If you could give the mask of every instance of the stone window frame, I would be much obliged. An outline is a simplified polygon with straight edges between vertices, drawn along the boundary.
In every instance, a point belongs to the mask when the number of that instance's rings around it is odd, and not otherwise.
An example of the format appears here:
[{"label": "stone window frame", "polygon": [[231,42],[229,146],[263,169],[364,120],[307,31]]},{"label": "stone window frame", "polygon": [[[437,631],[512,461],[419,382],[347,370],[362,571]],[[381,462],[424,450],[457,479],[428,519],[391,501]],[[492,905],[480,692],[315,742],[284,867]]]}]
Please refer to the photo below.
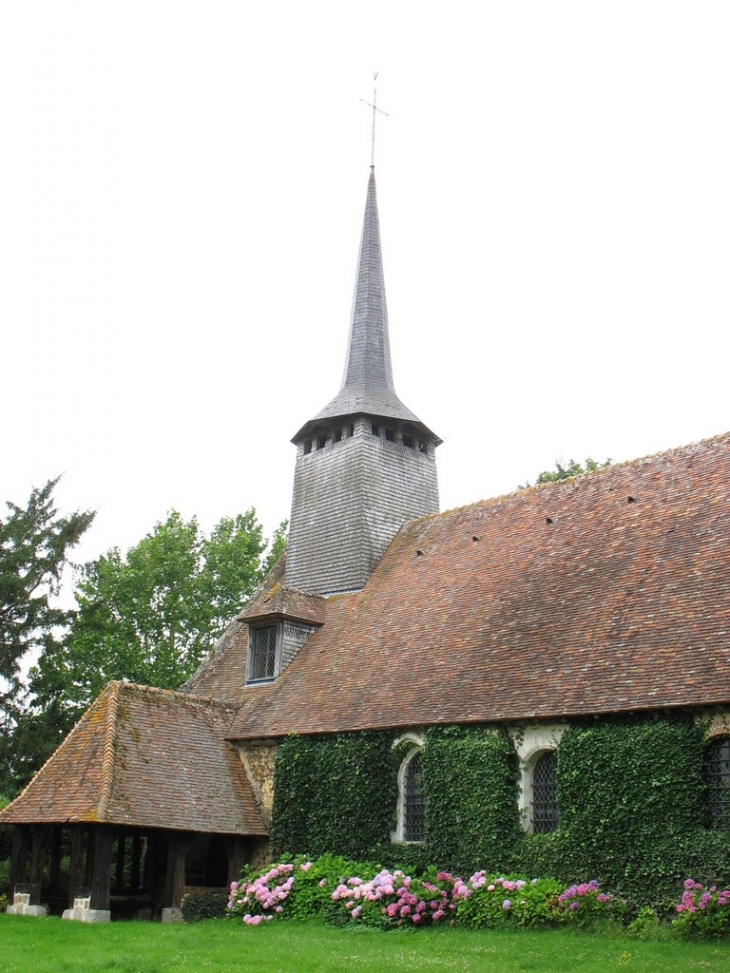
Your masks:
[{"label": "stone window frame", "polygon": [[[535,755],[531,763],[530,773],[532,794],[530,804],[530,833],[551,833],[559,828],[560,811],[557,799],[556,786],[557,749],[547,749]],[[552,779],[536,783],[536,776],[542,767],[542,774],[549,773]],[[539,793],[540,799],[536,800],[536,791],[538,787],[552,793]],[[539,818],[536,810],[538,804],[540,808]],[[548,758],[553,758],[547,767]]]},{"label": "stone window frame", "polygon": [[[713,830],[730,830],[730,731],[726,730],[712,734],[705,744],[705,801],[708,827]],[[724,750],[724,754],[712,752]]]},{"label": "stone window frame", "polygon": [[[422,838],[414,839],[406,837],[406,813],[408,773],[410,764],[415,757],[420,756],[425,737],[421,733],[406,733],[393,742],[393,748],[409,742],[410,746],[401,762],[398,773],[398,793],[396,813],[396,828],[390,837],[394,842],[418,845],[425,842],[425,832]],[[424,818],[425,816],[425,800],[424,803]]]},{"label": "stone window frame", "polygon": [[535,765],[546,752],[558,751],[561,738],[568,728],[568,723],[521,726],[509,732],[520,762],[520,802],[519,806],[521,826],[526,833],[533,833],[533,778]]},{"label": "stone window frame", "polygon": [[[282,635],[282,626],[280,622],[271,622],[267,624],[250,625],[248,635],[247,671],[246,684],[267,684],[276,679],[281,667]],[[266,631],[274,630],[273,671],[263,676],[254,676],[257,666],[257,657],[260,647],[256,646],[257,634]],[[267,654],[271,651],[267,648]]]}]

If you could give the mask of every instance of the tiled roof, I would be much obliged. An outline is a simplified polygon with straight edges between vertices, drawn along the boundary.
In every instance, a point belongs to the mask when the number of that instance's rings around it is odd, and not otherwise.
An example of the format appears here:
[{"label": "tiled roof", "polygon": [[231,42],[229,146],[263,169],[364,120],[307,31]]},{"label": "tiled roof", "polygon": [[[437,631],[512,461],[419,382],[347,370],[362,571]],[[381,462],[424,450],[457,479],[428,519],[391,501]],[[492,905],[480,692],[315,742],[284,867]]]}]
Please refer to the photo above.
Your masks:
[{"label": "tiled roof", "polygon": [[248,625],[241,622],[260,620],[267,617],[292,619],[320,626],[325,620],[326,599],[318,595],[307,594],[287,587],[283,584],[285,572],[286,556],[285,552],[279,558],[258,587],[240,615],[229,627],[216,646],[193,675],[181,688],[181,692],[212,698],[229,703],[240,701],[241,692],[246,680],[246,668],[248,644]]},{"label": "tiled roof", "polygon": [[246,680],[248,641],[248,625],[236,619],[227,629],[211,653],[206,657],[193,675],[181,688],[181,692],[214,699],[231,704],[239,703],[241,692]]},{"label": "tiled roof", "polygon": [[151,828],[234,834],[267,834],[236,749],[224,740],[234,712],[221,703],[116,681],[107,687],[19,797],[0,813],[0,822],[7,824],[92,822]]},{"label": "tiled roof", "polygon": [[276,683],[262,691],[245,690],[231,736],[243,738],[452,722],[528,720],[620,711],[730,703],[730,434],[652,457],[411,522],[396,537],[361,593],[328,599],[327,619]]},{"label": "tiled roof", "polygon": [[242,613],[237,617],[241,620],[254,621],[269,617],[287,618],[320,626],[324,622],[326,601],[324,597],[295,590],[279,583],[275,583],[268,589],[262,591],[249,602]]}]

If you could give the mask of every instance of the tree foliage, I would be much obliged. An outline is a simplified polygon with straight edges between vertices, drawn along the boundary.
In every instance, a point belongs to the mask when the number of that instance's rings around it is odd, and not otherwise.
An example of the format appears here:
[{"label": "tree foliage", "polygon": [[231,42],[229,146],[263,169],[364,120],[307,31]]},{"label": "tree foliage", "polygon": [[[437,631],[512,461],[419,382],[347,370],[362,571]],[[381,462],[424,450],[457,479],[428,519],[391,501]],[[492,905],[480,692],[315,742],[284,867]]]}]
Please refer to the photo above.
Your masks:
[{"label": "tree foliage", "polygon": [[[556,469],[544,471],[538,475],[534,485],[550,483],[568,479],[590,472],[609,467],[613,461],[609,458],[602,462],[598,462],[587,456],[582,465],[571,458],[566,464],[563,460],[556,460]],[[533,485],[529,481],[518,488],[525,489]]]},{"label": "tree foliage", "polygon": [[42,488],[33,488],[25,508],[7,501],[8,514],[0,522],[0,718],[7,718],[15,712],[22,689],[21,664],[32,653],[56,650],[71,615],[55,602],[69,550],[76,545],[93,520],[94,512],[77,512],[59,517],[52,494],[59,478],[48,481]]},{"label": "tree foliage", "polygon": [[30,720],[22,674],[22,667],[39,654],[54,654],[60,651],[72,614],[60,606],[57,597],[69,552],[78,542],[93,520],[95,513],[77,511],[66,516],[59,516],[52,493],[58,482],[57,478],[48,481],[43,487],[33,488],[25,506],[7,502],[7,515],[0,520],[0,793],[10,797],[26,778],[19,766],[28,760],[36,767],[49,755],[48,738],[58,740],[59,733],[68,727],[53,709],[38,715],[37,719],[43,721],[46,732],[38,732],[39,727]]},{"label": "tree foliage", "polygon": [[[124,555],[116,547],[84,567],[76,592],[77,612],[62,650],[45,651],[31,674],[31,688],[41,706],[57,701],[77,716],[111,679],[121,679],[162,688],[177,688],[190,676],[243,605],[264,573],[267,542],[253,508],[235,517],[222,519],[206,537],[194,517],[186,521],[176,510]],[[282,524],[274,540],[280,546],[285,543]]]}]

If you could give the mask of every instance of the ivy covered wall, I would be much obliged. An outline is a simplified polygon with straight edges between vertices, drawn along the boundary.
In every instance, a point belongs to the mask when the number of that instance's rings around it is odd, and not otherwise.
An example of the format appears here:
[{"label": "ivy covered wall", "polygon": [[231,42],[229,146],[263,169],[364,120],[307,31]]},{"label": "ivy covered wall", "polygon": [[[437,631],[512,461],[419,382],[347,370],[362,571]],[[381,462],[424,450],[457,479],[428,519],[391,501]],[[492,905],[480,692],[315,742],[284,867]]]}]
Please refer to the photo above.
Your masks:
[{"label": "ivy covered wall", "polygon": [[421,759],[426,811],[426,842],[418,845],[393,845],[390,840],[396,824],[399,767],[411,743],[394,747],[394,732],[340,734],[313,738],[292,736],[282,745],[277,755],[272,830],[272,855],[285,851],[315,855],[330,851],[350,857],[420,868],[430,863],[467,875],[480,868],[496,871],[519,870],[533,876],[550,876],[570,882],[596,879],[638,901],[655,902],[674,897],[678,884],[686,877],[725,885],[730,879],[730,833],[706,830],[703,766],[704,727],[687,714],[593,720],[568,728],[558,748],[557,777],[560,826],[553,834],[525,835],[519,824],[519,767],[513,743],[503,730],[491,727],[433,727],[426,732]]},{"label": "ivy covered wall", "polygon": [[510,866],[513,852],[522,835],[519,819],[518,785],[519,767],[513,744],[504,731],[482,727],[447,727],[429,728],[422,753],[423,782],[426,799],[426,829],[427,843],[434,863],[462,874],[471,874],[476,864],[493,870],[506,869]]},{"label": "ivy covered wall", "polygon": [[730,833],[709,831],[706,826],[706,798],[704,778],[704,727],[688,714],[608,719],[571,727],[564,736],[558,750],[557,778],[560,828],[551,835],[526,836],[516,857],[519,867],[573,881],[597,878],[614,889],[655,903],[674,896],[679,883],[689,876],[710,883],[726,883],[730,877]]},{"label": "ivy covered wall", "polygon": [[394,736],[392,732],[364,732],[311,737],[290,736],[278,750],[274,774],[274,796],[271,832],[272,855],[276,857],[284,851],[317,855],[330,851],[352,858],[367,859],[378,845],[389,839],[397,800],[398,753],[392,747]]}]

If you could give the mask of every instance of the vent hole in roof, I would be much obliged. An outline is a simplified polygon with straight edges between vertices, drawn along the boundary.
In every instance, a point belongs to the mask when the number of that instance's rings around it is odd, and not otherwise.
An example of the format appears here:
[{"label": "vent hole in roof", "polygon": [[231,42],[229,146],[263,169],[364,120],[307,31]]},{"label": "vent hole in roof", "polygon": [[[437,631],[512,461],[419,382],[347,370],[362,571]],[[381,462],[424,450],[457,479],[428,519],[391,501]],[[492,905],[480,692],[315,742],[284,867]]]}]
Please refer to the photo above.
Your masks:
[{"label": "vent hole in roof", "polygon": [[553,519],[549,517],[546,517],[545,520],[546,524],[548,524],[549,525],[554,523]]},{"label": "vent hole in roof", "polygon": [[472,542],[476,544],[477,543],[479,543],[481,539],[480,537],[475,535],[475,536],[472,537]]},{"label": "vent hole in roof", "polygon": [[419,557],[420,557],[424,556],[424,552],[422,550],[418,549],[416,552],[416,556]]},{"label": "vent hole in roof", "polygon": [[634,497],[630,496],[629,496],[627,501],[629,504],[634,503],[636,502]]}]

